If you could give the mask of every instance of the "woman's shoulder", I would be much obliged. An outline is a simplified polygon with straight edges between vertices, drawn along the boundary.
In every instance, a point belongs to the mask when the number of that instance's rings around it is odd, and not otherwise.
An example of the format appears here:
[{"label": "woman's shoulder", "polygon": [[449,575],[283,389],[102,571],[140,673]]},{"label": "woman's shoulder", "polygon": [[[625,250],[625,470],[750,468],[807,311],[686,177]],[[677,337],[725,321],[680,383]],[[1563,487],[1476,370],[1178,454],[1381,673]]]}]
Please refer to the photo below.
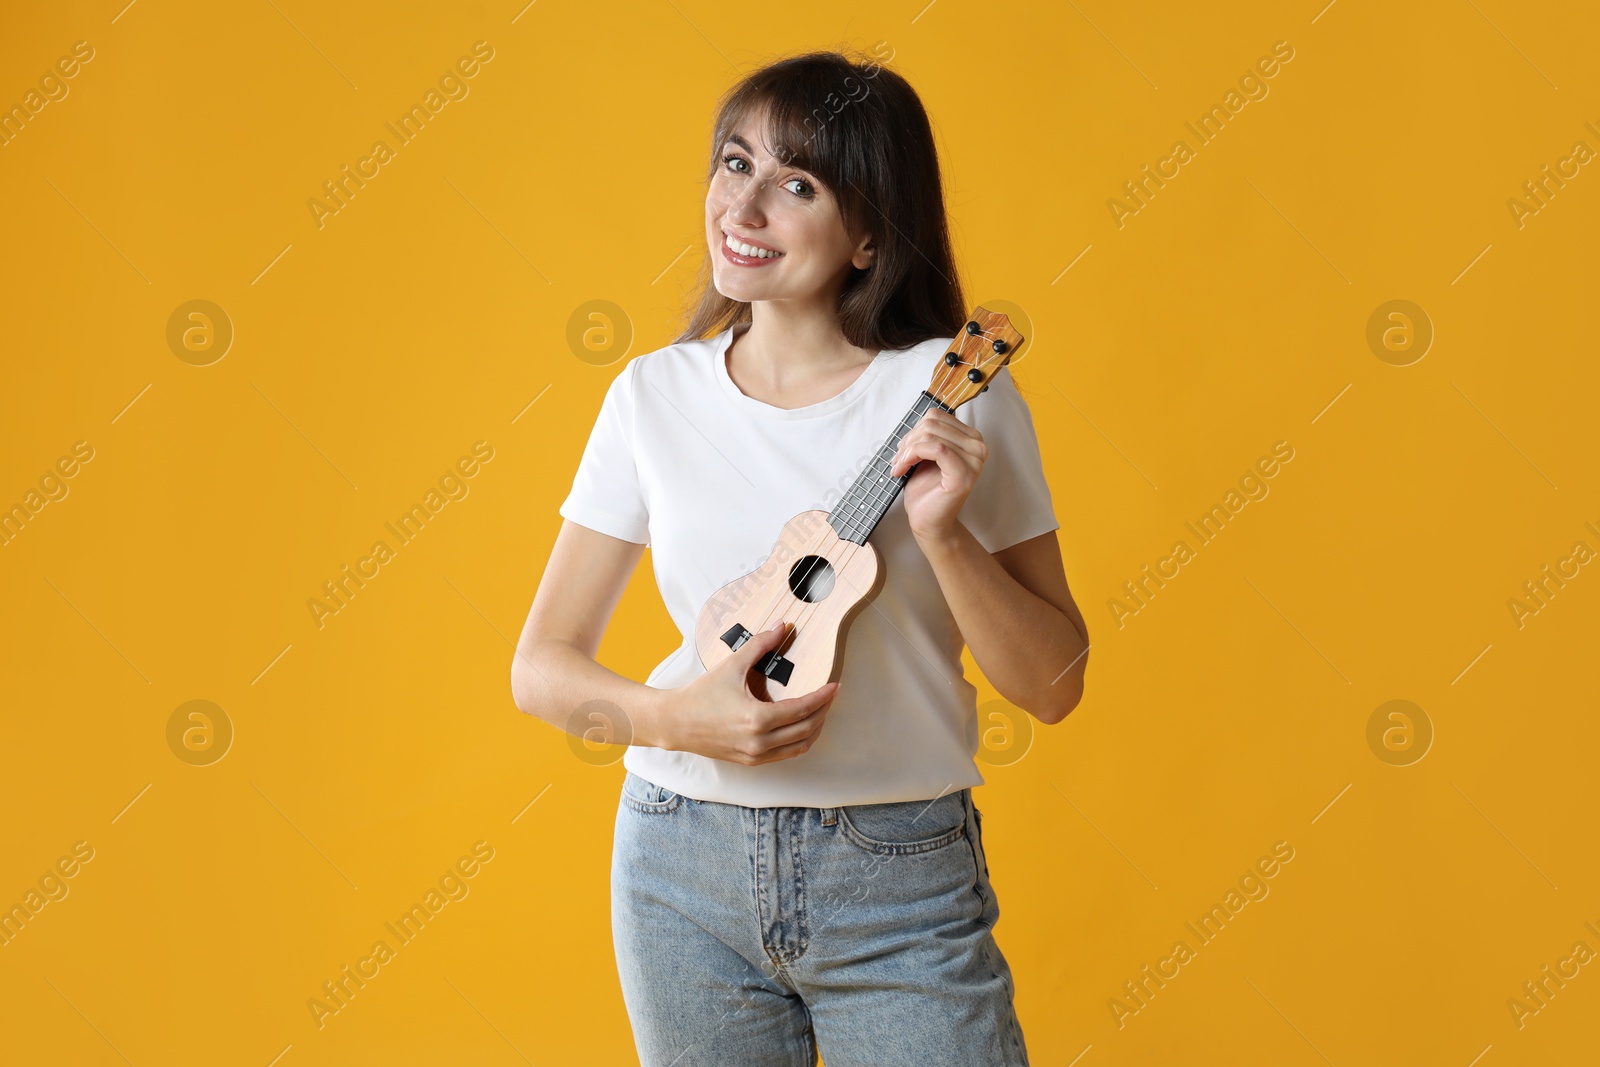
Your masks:
[{"label": "woman's shoulder", "polygon": [[677,341],[629,358],[620,372],[634,378],[642,377],[660,384],[690,374],[702,372],[711,365],[711,357],[721,342],[721,334],[708,338]]},{"label": "woman's shoulder", "polygon": [[903,348],[882,350],[877,358],[886,362],[892,370],[909,379],[917,379],[920,383],[919,388],[927,385],[930,381],[951,342],[950,338],[935,337]]}]

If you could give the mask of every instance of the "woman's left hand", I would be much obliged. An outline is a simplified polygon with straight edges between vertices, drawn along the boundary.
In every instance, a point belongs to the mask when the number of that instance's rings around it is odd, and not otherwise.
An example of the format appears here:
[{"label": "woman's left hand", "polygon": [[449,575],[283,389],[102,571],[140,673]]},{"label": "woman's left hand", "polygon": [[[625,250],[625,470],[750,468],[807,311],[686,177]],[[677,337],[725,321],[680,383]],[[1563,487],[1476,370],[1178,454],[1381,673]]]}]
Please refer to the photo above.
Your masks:
[{"label": "woman's left hand", "polygon": [[889,470],[890,477],[899,477],[914,464],[921,462],[903,488],[904,504],[911,530],[919,543],[941,540],[955,531],[958,514],[976,482],[986,459],[987,447],[980,433],[943,409],[935,407],[930,409],[903,439]]}]

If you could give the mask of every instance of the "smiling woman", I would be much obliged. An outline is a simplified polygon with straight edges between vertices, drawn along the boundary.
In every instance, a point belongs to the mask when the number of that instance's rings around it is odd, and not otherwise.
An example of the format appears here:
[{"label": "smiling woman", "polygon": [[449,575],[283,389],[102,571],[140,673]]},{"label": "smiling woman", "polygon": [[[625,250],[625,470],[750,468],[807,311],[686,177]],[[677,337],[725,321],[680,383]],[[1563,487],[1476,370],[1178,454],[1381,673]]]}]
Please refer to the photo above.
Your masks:
[{"label": "smiling woman", "polygon": [[[706,223],[709,248],[728,250],[707,260],[698,287],[702,295],[677,340],[686,341],[753,320],[753,302],[807,292],[809,318],[820,305],[830,313],[817,319],[866,356],[955,332],[966,317],[944,211],[939,165],[928,118],[910,84],[873,61],[854,63],[836,55],[837,63],[804,56],[776,63],[749,76],[725,96],[713,133],[713,150],[707,174]],[[729,265],[748,269],[772,261],[740,254],[739,244],[779,252],[786,260],[781,276],[723,269]],[[769,188],[788,195],[753,196],[754,190]]]},{"label": "smiling woman", "polygon": [[[1010,969],[992,933],[1001,913],[985,860],[978,806],[976,687],[962,674],[964,645],[1001,695],[1047,723],[1060,721],[1080,699],[1088,640],[1063,574],[1049,489],[1029,409],[1004,365],[983,377],[974,350],[1006,351],[967,316],[950,242],[932,126],[913,87],[877,62],[813,52],[755,70],[725,95],[714,122],[704,203],[705,267],[676,342],[628,361],[610,384],[561,511],[563,522],[511,665],[517,706],[573,734],[593,730],[597,705],[625,752],[612,859],[612,931],[624,998],[642,1065],[811,1067],[820,1048],[830,1067],[922,1063],[1027,1064]],[[825,683],[812,657],[782,698],[769,698],[770,667],[817,618],[761,596],[739,601],[739,620],[706,657],[696,639],[702,609],[742,573],[737,561],[766,560],[792,517],[837,501],[841,470],[863,490],[847,521],[866,514],[881,585],[854,622]],[[661,596],[683,642],[639,686],[595,662],[604,629],[648,543]],[[930,404],[929,384],[955,378],[987,394],[976,403]],[[827,600],[834,586],[808,585],[801,578],[806,606]]]}]

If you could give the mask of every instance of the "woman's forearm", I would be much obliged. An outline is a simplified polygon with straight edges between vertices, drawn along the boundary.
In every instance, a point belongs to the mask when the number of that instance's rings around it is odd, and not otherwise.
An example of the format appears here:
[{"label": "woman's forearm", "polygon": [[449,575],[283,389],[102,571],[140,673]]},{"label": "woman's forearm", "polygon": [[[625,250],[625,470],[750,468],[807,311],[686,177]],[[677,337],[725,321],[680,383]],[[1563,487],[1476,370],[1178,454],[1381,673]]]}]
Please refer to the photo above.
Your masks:
[{"label": "woman's forearm", "polygon": [[1086,641],[1067,615],[1017,582],[958,520],[946,538],[919,542],[934,571],[958,627],[985,677],[1004,698],[1046,723],[1060,722],[1082,699]]},{"label": "woman's forearm", "polygon": [[513,662],[511,682],[514,702],[521,711],[536,716],[566,733],[581,737],[592,744],[655,745],[672,691],[650,687],[609,670],[575,646],[562,641],[540,641],[526,651],[519,650]]}]

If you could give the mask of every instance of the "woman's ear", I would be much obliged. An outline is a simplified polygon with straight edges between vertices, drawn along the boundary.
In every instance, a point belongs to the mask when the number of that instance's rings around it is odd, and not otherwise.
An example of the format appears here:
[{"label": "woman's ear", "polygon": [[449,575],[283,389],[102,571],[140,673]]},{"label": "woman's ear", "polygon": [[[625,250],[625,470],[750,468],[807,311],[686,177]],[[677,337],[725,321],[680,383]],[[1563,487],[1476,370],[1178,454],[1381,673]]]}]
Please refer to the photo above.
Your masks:
[{"label": "woman's ear", "polygon": [[853,254],[851,262],[854,267],[860,270],[869,270],[875,261],[876,247],[870,235],[864,237]]}]

